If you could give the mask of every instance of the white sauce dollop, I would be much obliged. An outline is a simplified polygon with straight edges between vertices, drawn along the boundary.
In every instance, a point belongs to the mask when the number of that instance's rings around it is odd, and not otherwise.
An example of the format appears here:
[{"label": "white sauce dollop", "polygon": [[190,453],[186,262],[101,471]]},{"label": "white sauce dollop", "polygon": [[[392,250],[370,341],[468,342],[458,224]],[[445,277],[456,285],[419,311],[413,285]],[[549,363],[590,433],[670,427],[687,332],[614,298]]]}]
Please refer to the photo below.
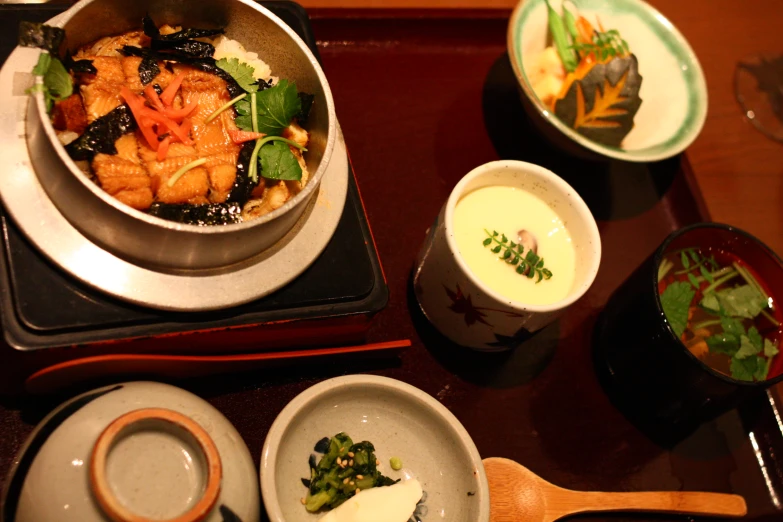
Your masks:
[{"label": "white sauce dollop", "polygon": [[422,488],[417,479],[411,479],[390,486],[378,487],[362,491],[319,519],[319,522],[407,522],[415,510],[417,504],[422,496]]}]

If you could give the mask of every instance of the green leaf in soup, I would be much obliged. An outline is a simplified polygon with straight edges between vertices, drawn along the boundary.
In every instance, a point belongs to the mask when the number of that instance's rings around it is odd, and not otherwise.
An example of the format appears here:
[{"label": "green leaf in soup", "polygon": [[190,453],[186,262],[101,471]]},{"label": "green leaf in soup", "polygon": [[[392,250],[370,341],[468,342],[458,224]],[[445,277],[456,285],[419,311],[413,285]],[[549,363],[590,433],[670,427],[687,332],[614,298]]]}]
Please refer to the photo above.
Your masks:
[{"label": "green leaf in soup", "polygon": [[735,353],[734,357],[737,359],[744,359],[751,356],[757,355],[761,350],[761,346],[755,346],[750,340],[748,336],[742,335],[740,338],[740,346],[739,350]]},{"label": "green leaf in soup", "polygon": [[740,348],[740,341],[738,337],[732,334],[724,332],[704,339],[708,346],[710,353],[717,354],[724,354],[732,357]]},{"label": "green leaf in soup", "polygon": [[731,376],[735,379],[739,380],[752,382],[754,378],[760,371],[760,366],[762,372],[766,362],[760,357],[755,355],[743,359],[733,358],[730,367]]},{"label": "green leaf in soup", "polygon": [[766,357],[771,358],[778,354],[779,352],[778,346],[774,342],[769,339],[764,339],[764,354]]},{"label": "green leaf in soup", "polygon": [[666,287],[660,298],[662,307],[666,318],[678,339],[682,335],[687,325],[689,307],[695,295],[695,291],[689,282],[674,282]]},{"label": "green leaf in soup", "polygon": [[258,132],[271,136],[280,134],[291,122],[293,118],[301,109],[301,101],[297,93],[296,85],[282,78],[276,85],[268,89],[256,93]]},{"label": "green leaf in soup", "polygon": [[690,268],[690,261],[685,251],[681,251],[681,262],[683,266],[686,270]]},{"label": "green leaf in soup", "polygon": [[747,336],[748,336],[749,340],[755,348],[756,347],[760,352],[763,347],[763,341],[762,337],[758,331],[756,327],[753,326],[749,328]]},{"label": "green leaf in soup", "polygon": [[723,328],[726,333],[732,334],[738,337],[746,334],[745,329],[740,320],[735,319],[724,315],[721,315],[721,324]]},{"label": "green leaf in soup", "polygon": [[718,299],[714,293],[709,293],[703,297],[700,303],[700,307],[709,312],[715,314],[720,314],[720,305]]},{"label": "green leaf in soup", "polygon": [[688,279],[695,289],[698,289],[700,286],[700,284],[696,277],[692,274],[694,273],[689,272],[687,275]]},{"label": "green leaf in soup", "polygon": [[302,169],[297,160],[286,143],[279,141],[274,141],[268,143],[261,147],[259,154],[259,159],[262,168],[261,173],[263,178],[276,180],[301,180],[302,174]]},{"label": "green leaf in soup", "polygon": [[767,303],[763,296],[756,289],[749,285],[740,286],[723,290],[716,293],[719,301],[727,314],[733,317],[740,317],[752,319],[767,307]]}]

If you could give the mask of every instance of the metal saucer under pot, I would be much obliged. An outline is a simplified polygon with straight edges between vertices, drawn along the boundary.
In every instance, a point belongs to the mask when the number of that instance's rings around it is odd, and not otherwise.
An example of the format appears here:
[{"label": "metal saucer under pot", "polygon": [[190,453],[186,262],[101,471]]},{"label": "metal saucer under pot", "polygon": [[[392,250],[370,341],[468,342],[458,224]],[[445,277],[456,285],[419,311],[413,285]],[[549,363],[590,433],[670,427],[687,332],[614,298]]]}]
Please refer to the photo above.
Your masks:
[{"label": "metal saucer under pot", "polygon": [[60,145],[45,109],[43,97],[39,92],[30,104],[27,133],[31,161],[43,187],[60,212],[85,236],[108,251],[142,265],[172,269],[199,269],[223,267],[245,260],[272,246],[288,232],[302,215],[317,189],[330,163],[337,133],[333,102],[328,83],[316,59],[305,43],[281,20],[265,8],[249,0],[205,0],[195,3],[184,4],[176,0],[139,0],[130,3],[123,0],[83,0],[48,23],[66,29],[66,45],[72,50],[104,36],[139,28],[145,12],[158,22],[196,27],[225,27],[227,37],[240,41],[247,49],[257,52],[270,66],[275,75],[295,82],[299,90],[316,95],[308,125],[310,140],[305,158],[312,176],[304,189],[278,209],[255,220],[225,226],[203,227],[167,221],[130,208],[107,194],[83,173]]}]

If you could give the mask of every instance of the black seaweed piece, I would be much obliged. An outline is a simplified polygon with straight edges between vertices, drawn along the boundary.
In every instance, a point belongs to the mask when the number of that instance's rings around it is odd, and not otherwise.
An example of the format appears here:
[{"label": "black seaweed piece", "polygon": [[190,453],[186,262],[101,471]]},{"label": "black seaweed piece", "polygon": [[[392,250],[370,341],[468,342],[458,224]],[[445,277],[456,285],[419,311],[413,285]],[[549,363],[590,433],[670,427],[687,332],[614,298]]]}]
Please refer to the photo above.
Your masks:
[{"label": "black seaweed piece", "polygon": [[209,58],[213,56],[215,51],[215,47],[209,43],[191,40],[179,41],[151,40],[151,42],[151,48],[155,50],[171,50],[179,52],[198,58]]},{"label": "black seaweed piece", "polygon": [[272,80],[266,81],[260,77],[255,83],[258,85],[258,91],[262,91],[271,88],[273,85]]},{"label": "black seaweed piece", "polygon": [[75,61],[68,50],[62,62],[66,69],[75,73],[97,74],[97,70],[94,65],[92,60],[83,59]]},{"label": "black seaweed piece", "polygon": [[232,98],[236,97],[245,92],[237,83],[231,75],[217,66],[214,58],[198,58],[175,51],[163,51],[137,47],[133,46],[124,46],[120,52],[126,56],[138,56],[144,58],[149,57],[158,60],[166,60],[186,64],[203,71],[218,76],[226,82],[227,90]]},{"label": "black seaweed piece", "polygon": [[162,87],[158,84],[157,83],[153,85],[153,86],[154,91],[159,95],[161,95],[163,91]]},{"label": "black seaweed piece", "polygon": [[148,14],[145,14],[142,20],[143,31],[145,35],[151,38],[155,39],[160,37],[160,33],[157,26]]},{"label": "black seaweed piece", "polygon": [[25,47],[37,47],[48,51],[54,55],[57,55],[60,47],[65,37],[65,32],[62,28],[53,27],[43,24],[23,21],[19,23],[18,45]]},{"label": "black seaweed piece", "polygon": [[[254,181],[248,176],[251,157],[255,145],[255,141],[250,141],[243,144],[238,157],[235,180],[231,190],[228,195],[226,201],[236,203],[243,206],[250,198],[252,192],[258,184],[258,181]],[[328,449],[328,438],[327,441],[327,451]]]},{"label": "black seaweed piece", "polygon": [[325,454],[329,451],[330,443],[330,437],[324,437],[315,444],[314,450],[319,453]]},{"label": "black seaweed piece", "polygon": [[81,136],[65,147],[71,158],[75,160],[87,160],[97,153],[113,155],[117,154],[115,143],[118,138],[125,134],[133,131],[137,127],[128,106],[123,104],[119,106],[107,114],[92,122]]},{"label": "black seaweed piece", "polygon": [[400,482],[401,479],[399,479],[395,480],[383,475],[379,475],[379,476],[375,485],[375,487],[390,486]]},{"label": "black seaweed piece", "polygon": [[224,29],[209,29],[187,28],[177,32],[167,35],[161,35],[159,40],[172,41],[181,41],[190,39],[214,36],[225,33]]},{"label": "black seaweed piece", "polygon": [[145,56],[139,64],[138,68],[138,72],[142,85],[147,85],[156,77],[160,74],[160,69],[157,60]]},{"label": "black seaweed piece", "polygon": [[151,215],[168,220],[182,223],[202,226],[223,225],[241,222],[241,206],[235,203],[207,204],[202,205],[180,204],[169,204],[156,202],[152,204],[148,212]]},{"label": "black seaweed piece", "polygon": [[186,28],[174,33],[166,35],[161,35],[159,31],[158,27],[148,14],[143,17],[143,26],[144,34],[154,40],[171,41],[182,41],[197,38],[213,36],[224,33],[224,29],[210,29]]},{"label": "black seaweed piece", "polygon": [[298,96],[300,100],[301,104],[301,108],[299,112],[294,116],[300,126],[306,126],[307,122],[313,103],[315,97],[314,95],[302,92],[298,92]]},{"label": "black seaweed piece", "polygon": [[301,481],[304,486],[309,489],[311,484],[311,480],[309,479],[302,478]]}]

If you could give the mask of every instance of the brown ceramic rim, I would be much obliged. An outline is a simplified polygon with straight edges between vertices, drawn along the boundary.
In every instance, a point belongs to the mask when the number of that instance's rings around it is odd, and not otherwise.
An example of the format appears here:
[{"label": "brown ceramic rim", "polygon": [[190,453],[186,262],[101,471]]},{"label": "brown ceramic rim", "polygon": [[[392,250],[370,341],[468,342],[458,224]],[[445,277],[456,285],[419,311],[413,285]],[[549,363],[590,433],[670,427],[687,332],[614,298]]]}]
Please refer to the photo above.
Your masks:
[{"label": "brown ceramic rim", "polygon": [[156,420],[173,424],[186,431],[196,440],[205,457],[207,468],[207,478],[203,493],[196,504],[188,511],[178,516],[164,521],[156,520],[154,522],[198,522],[205,519],[216,503],[220,492],[222,473],[222,465],[218,451],[212,439],[203,428],[187,416],[171,410],[159,408],[145,408],[126,413],[110,423],[97,439],[92,451],[90,467],[90,483],[93,493],[101,507],[109,518],[116,522],[153,522],[152,519],[136,515],[122,505],[112,492],[106,474],[107,456],[119,436],[126,428],[141,421]]},{"label": "brown ceramic rim", "polygon": [[[745,238],[755,243],[769,256],[781,266],[783,266],[783,260],[771,249],[756,237],[740,229],[729,225],[718,223],[697,223],[672,232],[655,251],[652,278],[656,306],[661,318],[665,317],[658,290],[657,271],[660,264],[669,245],[678,237],[693,230],[703,228],[710,228],[721,229]],[[753,388],[767,388],[783,380],[783,374],[772,379],[750,382],[737,380],[715,370],[690,352],[676,335],[668,321],[664,321],[665,327],[669,334],[682,348],[692,361],[700,366],[711,375],[729,383],[739,386]]]}]

